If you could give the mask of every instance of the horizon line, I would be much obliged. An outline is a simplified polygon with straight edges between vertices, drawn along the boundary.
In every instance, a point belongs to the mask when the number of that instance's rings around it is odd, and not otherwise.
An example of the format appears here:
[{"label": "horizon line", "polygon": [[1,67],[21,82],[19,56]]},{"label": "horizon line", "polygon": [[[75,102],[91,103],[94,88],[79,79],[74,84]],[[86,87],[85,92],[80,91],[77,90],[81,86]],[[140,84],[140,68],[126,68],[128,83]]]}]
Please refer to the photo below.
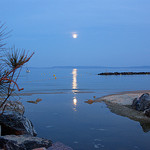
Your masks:
[{"label": "horizon line", "polygon": [[[144,67],[147,68],[149,68],[150,66],[85,66],[74,65],[70,66],[51,66],[43,67],[45,66],[38,67],[32,66],[27,68],[141,68],[141,67],[144,68]],[[26,68],[25,66],[22,68]]]}]

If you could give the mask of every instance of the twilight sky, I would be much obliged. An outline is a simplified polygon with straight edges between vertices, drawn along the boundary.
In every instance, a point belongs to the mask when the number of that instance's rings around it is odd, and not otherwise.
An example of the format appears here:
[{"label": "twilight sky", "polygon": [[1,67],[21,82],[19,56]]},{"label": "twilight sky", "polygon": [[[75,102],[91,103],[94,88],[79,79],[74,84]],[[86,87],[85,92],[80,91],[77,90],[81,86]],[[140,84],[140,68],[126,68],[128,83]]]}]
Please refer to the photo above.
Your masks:
[{"label": "twilight sky", "polygon": [[[8,29],[13,29],[12,36],[7,40],[9,48],[14,45],[18,48],[24,48],[28,50],[36,52],[28,65],[34,67],[66,66],[74,65],[89,66],[135,66],[150,65],[150,0],[0,0],[0,21],[6,23]],[[74,32],[78,34],[78,38],[72,38],[72,33]]]}]

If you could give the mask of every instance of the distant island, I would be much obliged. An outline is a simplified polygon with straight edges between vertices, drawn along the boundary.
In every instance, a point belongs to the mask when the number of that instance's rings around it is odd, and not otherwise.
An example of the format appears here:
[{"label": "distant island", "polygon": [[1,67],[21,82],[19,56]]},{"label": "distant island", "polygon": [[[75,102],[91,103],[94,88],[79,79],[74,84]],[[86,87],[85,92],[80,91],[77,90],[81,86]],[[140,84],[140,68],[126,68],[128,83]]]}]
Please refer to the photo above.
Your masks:
[{"label": "distant island", "polygon": [[146,75],[150,74],[150,72],[106,72],[102,73],[97,74],[99,75]]}]

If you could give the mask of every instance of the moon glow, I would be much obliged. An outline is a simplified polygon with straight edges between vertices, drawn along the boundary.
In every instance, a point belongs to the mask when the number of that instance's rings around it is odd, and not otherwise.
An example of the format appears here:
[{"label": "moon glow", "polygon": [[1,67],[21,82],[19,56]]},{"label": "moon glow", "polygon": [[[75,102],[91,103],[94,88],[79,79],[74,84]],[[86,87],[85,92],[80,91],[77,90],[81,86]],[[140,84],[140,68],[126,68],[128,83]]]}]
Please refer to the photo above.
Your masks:
[{"label": "moon glow", "polygon": [[73,38],[77,38],[78,36],[78,34],[77,33],[73,33],[72,36]]}]

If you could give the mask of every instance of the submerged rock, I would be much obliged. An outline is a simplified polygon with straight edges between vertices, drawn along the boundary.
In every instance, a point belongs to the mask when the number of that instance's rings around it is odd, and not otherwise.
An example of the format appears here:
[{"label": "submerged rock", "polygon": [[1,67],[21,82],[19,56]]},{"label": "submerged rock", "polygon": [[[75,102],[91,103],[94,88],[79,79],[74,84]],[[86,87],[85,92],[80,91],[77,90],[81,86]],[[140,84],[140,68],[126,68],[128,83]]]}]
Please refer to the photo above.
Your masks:
[{"label": "submerged rock", "polygon": [[143,111],[146,116],[150,117],[150,95],[148,93],[144,93],[143,95],[138,98],[136,98],[133,100],[132,107],[133,108],[139,111]]},{"label": "submerged rock", "polygon": [[4,114],[0,116],[1,133],[3,135],[12,135],[10,134],[19,135],[26,134],[30,135],[35,136],[37,135],[35,130],[34,129],[32,122],[29,120],[24,116],[18,113],[15,113],[15,112],[11,114],[10,113],[8,114]]},{"label": "submerged rock", "polygon": [[71,147],[67,146],[62,143],[58,142],[57,142],[53,144],[51,144],[53,145],[46,150],[73,150]]},{"label": "submerged rock", "polygon": [[14,135],[9,135],[5,136],[0,136],[0,149],[11,150],[32,150],[32,149],[44,147],[47,148],[51,146],[52,146],[52,142],[49,140],[37,137],[34,137],[26,135],[22,135],[18,136]]}]

